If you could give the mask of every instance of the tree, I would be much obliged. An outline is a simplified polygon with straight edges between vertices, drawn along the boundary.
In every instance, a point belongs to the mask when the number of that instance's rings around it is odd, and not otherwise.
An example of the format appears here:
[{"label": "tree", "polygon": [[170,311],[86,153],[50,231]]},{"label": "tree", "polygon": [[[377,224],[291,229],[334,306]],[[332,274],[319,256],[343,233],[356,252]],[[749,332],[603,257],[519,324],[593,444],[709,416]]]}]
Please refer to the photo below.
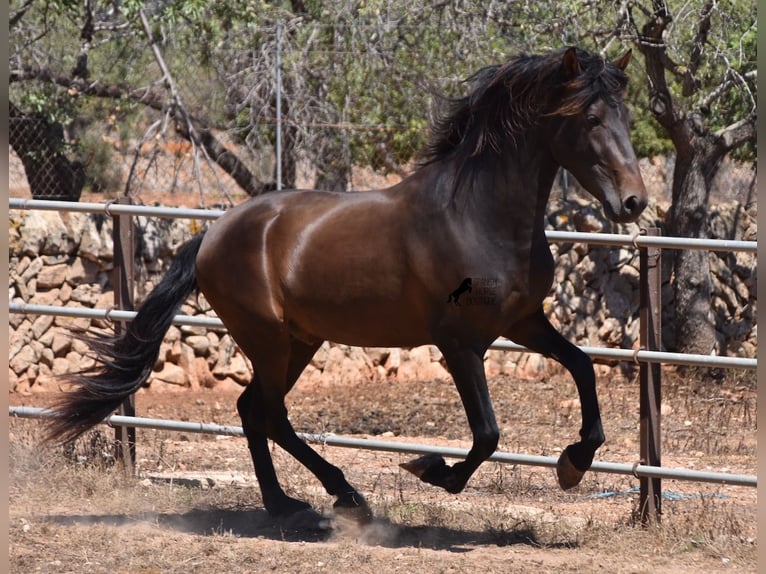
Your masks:
[{"label": "tree", "polygon": [[[539,43],[553,37],[603,52],[616,43],[634,46],[640,64],[628,67],[631,80],[627,97],[632,102],[634,147],[640,155],[661,153],[673,156],[672,195],[666,226],[668,235],[693,238],[708,237],[707,218],[712,183],[726,155],[752,161],[756,147],[756,46],[757,28],[756,5],[752,0],[693,0],[689,2],[665,0],[599,0],[551,2],[543,0],[534,7],[542,16],[539,24],[533,25],[532,42]],[[668,346],[682,352],[708,354],[716,345],[716,331],[711,305],[711,281],[708,253],[703,251],[679,250],[665,253],[673,278],[675,322],[664,333]]]},{"label": "tree", "polygon": [[81,161],[68,159],[64,152],[66,146],[63,127],[55,121],[51,121],[41,114],[25,114],[10,102],[9,109],[9,143],[17,152],[27,174],[32,198],[74,201],[78,201],[85,182],[85,167]]},{"label": "tree", "polygon": [[[725,156],[749,146],[751,155],[756,145],[756,68],[755,47],[757,26],[755,2],[720,2],[713,0],[680,4],[673,12],[668,1],[654,0],[649,8],[646,2],[627,2],[625,11],[627,29],[635,45],[643,56],[650,87],[648,95],[649,109],[670,138],[676,153],[668,227],[670,235],[696,238],[707,237],[707,221],[711,184]],[[716,342],[711,306],[711,281],[708,255],[705,251],[677,250],[674,261],[674,272],[676,347],[679,351],[708,354]]]},{"label": "tree", "polygon": [[[114,5],[101,6],[94,2],[37,2],[27,1],[11,14],[10,24],[12,47],[9,74],[11,86],[11,100],[18,99],[21,105],[32,98],[43,111],[53,116],[54,123],[69,124],[79,114],[93,112],[94,107],[89,100],[103,98],[144,107],[160,112],[161,118],[151,123],[135,150],[136,158],[143,142],[156,141],[172,125],[180,135],[190,140],[195,147],[194,162],[200,154],[219,165],[249,194],[255,195],[268,189],[268,185],[259,181],[244,162],[219,141],[208,117],[198,117],[187,109],[175,85],[173,74],[166,66],[153,34],[162,30],[152,29],[143,10],[143,3],[135,1],[123,3],[119,9]],[[26,161],[27,174],[30,182],[38,178],[39,169]],[[24,154],[38,157],[46,144],[41,148]],[[154,13],[155,22],[160,21],[163,13]],[[191,3],[182,3],[182,7],[195,8]],[[51,86],[60,88],[51,96]],[[159,74],[160,82],[153,78],[151,74]],[[155,88],[160,83],[165,89]],[[78,167],[83,162],[73,162]]]}]

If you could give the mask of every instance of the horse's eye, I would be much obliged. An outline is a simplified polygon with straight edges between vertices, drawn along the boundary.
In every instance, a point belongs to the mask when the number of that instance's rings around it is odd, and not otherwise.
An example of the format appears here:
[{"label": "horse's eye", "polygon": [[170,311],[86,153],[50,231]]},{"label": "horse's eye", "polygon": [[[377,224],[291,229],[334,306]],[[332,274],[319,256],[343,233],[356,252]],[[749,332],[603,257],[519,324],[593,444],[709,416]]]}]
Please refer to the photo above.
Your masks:
[{"label": "horse's eye", "polygon": [[587,121],[590,127],[596,127],[601,125],[601,119],[598,117],[594,115],[588,115],[587,117]]}]

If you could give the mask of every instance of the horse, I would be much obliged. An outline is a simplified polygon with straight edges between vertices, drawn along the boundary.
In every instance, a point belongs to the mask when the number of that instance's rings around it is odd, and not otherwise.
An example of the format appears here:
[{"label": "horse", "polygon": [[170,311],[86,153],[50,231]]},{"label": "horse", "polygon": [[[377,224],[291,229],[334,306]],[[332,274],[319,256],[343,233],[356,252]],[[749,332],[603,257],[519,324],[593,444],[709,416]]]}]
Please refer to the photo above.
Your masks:
[{"label": "horse", "polygon": [[[494,452],[500,439],[482,360],[490,344],[501,335],[562,364],[573,377],[581,402],[580,439],[564,449],[555,467],[560,487],[568,490],[579,483],[605,439],[597,397],[594,369],[589,357],[554,329],[541,307],[553,281],[554,261],[544,233],[545,209],[556,173],[563,166],[600,202],[606,215],[615,222],[634,222],[647,204],[647,195],[629,135],[629,116],[624,100],[630,51],[613,62],[574,46],[543,55],[521,54],[502,64],[489,65],[467,79],[467,96],[450,99],[431,127],[430,137],[412,173],[392,187],[356,193],[297,190],[270,192],[238,204],[180,248],[165,275],[142,303],[134,320],[117,335],[93,335],[91,344],[99,362],[93,369],[73,378],[72,387],[52,405],[45,441],[70,442],[100,422],[149,379],[165,332],[184,301],[195,292],[202,293],[252,364],[255,375],[236,401],[266,511],[276,519],[314,510],[305,501],[288,496],[280,485],[268,446],[271,439],[311,471],[334,501],[334,512],[365,523],[374,517],[366,500],[346,479],[343,473],[299,437],[289,421],[285,398],[323,341],[369,347],[412,347],[431,343],[440,349],[462,402],[473,439],[466,458],[449,466],[441,456],[426,455],[401,465],[424,482],[459,494],[479,466]],[[464,305],[450,304],[455,286],[467,285],[466,279],[483,286],[483,295]]]}]

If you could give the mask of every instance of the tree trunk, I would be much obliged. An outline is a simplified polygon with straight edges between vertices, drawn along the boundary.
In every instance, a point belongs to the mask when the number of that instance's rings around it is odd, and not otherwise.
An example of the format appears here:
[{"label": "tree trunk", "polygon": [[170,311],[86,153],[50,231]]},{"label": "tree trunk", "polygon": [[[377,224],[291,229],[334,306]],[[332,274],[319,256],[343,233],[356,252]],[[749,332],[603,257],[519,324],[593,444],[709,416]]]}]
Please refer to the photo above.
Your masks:
[{"label": "tree trunk", "polygon": [[[674,345],[677,351],[687,353],[710,354],[716,342],[715,323],[711,307],[712,285],[708,252],[704,250],[676,250],[674,258],[675,340]],[[695,143],[691,158],[677,158],[673,176],[673,199],[669,216],[669,231],[671,236],[696,238],[708,237],[707,220],[710,187],[721,160],[711,143],[701,136]]]},{"label": "tree trunk", "polygon": [[23,113],[13,103],[9,102],[9,143],[21,160],[29,183],[32,198],[39,199],[78,201],[86,180],[85,166],[82,162],[69,160],[64,154],[65,142],[63,127],[57,123],[53,123],[42,117]]},{"label": "tree trunk", "polygon": [[347,192],[350,178],[350,168],[342,135],[337,133],[328,133],[326,129],[323,133],[324,137],[321,153],[316,156],[316,175],[315,188],[319,190]]}]

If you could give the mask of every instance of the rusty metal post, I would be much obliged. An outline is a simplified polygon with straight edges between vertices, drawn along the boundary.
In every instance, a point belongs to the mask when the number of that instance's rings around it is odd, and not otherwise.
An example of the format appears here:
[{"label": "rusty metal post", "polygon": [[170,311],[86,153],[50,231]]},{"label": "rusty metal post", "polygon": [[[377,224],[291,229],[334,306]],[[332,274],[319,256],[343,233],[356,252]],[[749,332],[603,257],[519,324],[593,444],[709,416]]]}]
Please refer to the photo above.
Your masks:
[{"label": "rusty metal post", "polygon": [[[641,248],[640,257],[640,345],[644,350],[661,351],[661,248],[651,247]],[[642,464],[653,466],[661,466],[661,369],[659,363],[642,362],[640,366],[640,455]],[[639,510],[641,523],[645,525],[652,521],[659,522],[661,517],[661,479],[641,477],[640,482],[640,505]],[[660,229],[653,227],[646,230],[646,236],[660,236]]]},{"label": "rusty metal post", "polygon": [[[113,243],[114,247],[113,268],[114,308],[122,310],[134,310],[134,256],[135,248],[132,216],[124,214],[112,215],[113,223]],[[135,427],[115,427],[115,455],[117,459],[122,461],[127,473],[133,474],[135,467]],[[123,416],[135,416],[135,400],[132,395],[124,400],[117,413]],[[117,200],[117,204],[131,204],[131,199],[126,196]],[[114,326],[117,334],[124,326],[118,323]]]}]

